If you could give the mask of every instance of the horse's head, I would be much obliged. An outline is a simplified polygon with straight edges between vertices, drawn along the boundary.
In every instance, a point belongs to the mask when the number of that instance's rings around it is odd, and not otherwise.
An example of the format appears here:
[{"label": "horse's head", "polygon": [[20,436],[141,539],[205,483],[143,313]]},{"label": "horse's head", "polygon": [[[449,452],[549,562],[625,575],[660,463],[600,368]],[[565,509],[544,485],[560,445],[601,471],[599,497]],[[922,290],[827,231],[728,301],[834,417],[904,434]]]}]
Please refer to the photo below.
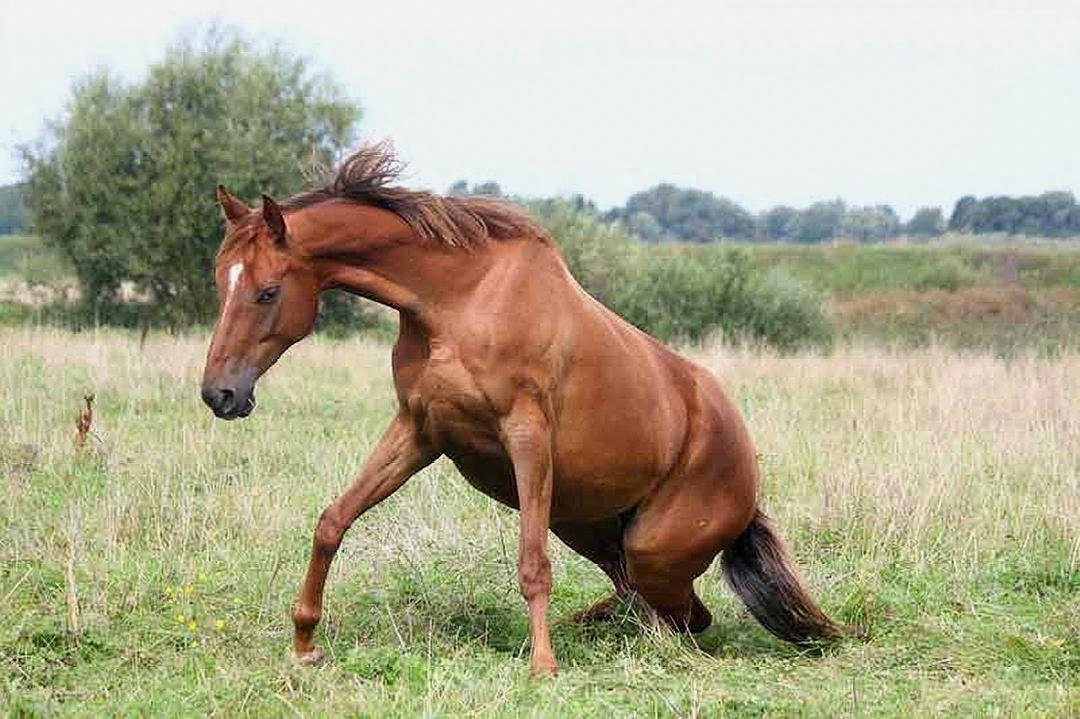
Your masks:
[{"label": "horse's head", "polygon": [[202,398],[218,417],[228,419],[247,416],[255,407],[254,384],[290,345],[306,336],[313,327],[317,310],[319,285],[309,264],[290,237],[281,208],[265,194],[261,210],[250,208],[219,185],[217,195],[227,222],[227,232],[216,261],[215,273],[219,299],[219,317],[209,346],[202,384]]}]

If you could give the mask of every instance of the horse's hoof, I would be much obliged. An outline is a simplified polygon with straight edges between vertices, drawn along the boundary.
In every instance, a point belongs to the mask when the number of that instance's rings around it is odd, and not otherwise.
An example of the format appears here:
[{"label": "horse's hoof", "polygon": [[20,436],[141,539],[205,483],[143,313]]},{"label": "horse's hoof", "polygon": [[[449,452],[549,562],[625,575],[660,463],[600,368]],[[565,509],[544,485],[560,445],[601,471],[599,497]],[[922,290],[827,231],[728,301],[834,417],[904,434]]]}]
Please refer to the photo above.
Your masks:
[{"label": "horse's hoof", "polygon": [[299,666],[317,666],[323,663],[325,659],[325,654],[323,650],[317,646],[309,651],[301,653],[294,651],[291,652],[291,656],[294,663]]},{"label": "horse's hoof", "polygon": [[616,620],[623,605],[623,599],[614,594],[606,597],[583,609],[573,613],[568,620],[578,624],[589,624]]}]

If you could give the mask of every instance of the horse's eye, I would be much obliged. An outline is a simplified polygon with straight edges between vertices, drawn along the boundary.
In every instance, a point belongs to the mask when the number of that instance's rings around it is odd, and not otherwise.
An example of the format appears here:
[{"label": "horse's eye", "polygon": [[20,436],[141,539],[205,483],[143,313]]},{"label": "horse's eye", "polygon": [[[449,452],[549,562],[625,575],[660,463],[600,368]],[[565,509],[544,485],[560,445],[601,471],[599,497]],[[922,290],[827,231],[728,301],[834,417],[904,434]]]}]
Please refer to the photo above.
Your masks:
[{"label": "horse's eye", "polygon": [[278,286],[271,286],[261,289],[257,296],[257,302],[261,304],[266,304],[272,302],[277,297],[280,287]]}]

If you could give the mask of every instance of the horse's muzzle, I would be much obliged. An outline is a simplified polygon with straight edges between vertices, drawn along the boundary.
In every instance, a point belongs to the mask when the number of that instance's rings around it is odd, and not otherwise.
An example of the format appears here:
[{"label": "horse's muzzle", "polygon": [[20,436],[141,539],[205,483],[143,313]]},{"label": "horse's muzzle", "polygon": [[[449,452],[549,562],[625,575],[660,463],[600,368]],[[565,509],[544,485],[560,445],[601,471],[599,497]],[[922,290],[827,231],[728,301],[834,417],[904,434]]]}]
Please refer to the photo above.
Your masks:
[{"label": "horse's muzzle", "polygon": [[241,387],[232,387],[208,385],[204,385],[202,389],[202,399],[214,413],[216,417],[229,420],[248,416],[255,409],[256,404],[253,386]]}]

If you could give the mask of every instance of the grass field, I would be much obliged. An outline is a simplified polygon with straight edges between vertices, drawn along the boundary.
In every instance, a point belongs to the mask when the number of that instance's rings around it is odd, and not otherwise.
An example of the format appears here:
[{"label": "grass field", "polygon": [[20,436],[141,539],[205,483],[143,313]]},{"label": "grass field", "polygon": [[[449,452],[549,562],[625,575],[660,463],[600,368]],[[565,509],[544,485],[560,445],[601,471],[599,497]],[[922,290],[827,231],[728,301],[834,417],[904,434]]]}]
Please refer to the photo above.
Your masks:
[{"label": "grass field", "polygon": [[10,280],[17,279],[29,282],[48,282],[67,278],[72,272],[55,252],[44,246],[40,238],[33,235],[11,234],[0,236],[0,280]]},{"label": "grass field", "polygon": [[776,243],[745,245],[754,264],[760,267],[780,267],[817,288],[842,297],[871,292],[916,291],[932,289],[955,290],[967,287],[1012,285],[1029,290],[1043,290],[1062,287],[1080,289],[1080,244],[1075,240],[1055,240],[1001,237],[991,240],[975,236],[950,236],[929,242],[914,244],[841,242],[834,244],[805,245]]},{"label": "grass field", "polygon": [[[516,515],[473,492],[445,461],[424,472],[352,527],[330,576],[322,637],[330,659],[322,668],[295,668],[285,660],[291,628],[287,612],[305,567],[312,526],[321,508],[348,482],[393,409],[387,346],[372,342],[311,339],[291,351],[260,385],[260,407],[247,421],[215,422],[197,397],[205,338],[150,336],[141,351],[136,337],[114,332],[73,334],[35,328],[0,333],[0,444],[5,496],[0,511],[0,704],[10,714],[153,715],[592,716],[1076,716],[1080,704],[1080,353],[1001,359],[934,348],[893,353],[861,348],[784,358],[711,347],[691,353],[720,376],[747,416],[764,466],[764,508],[775,517],[824,609],[871,632],[868,643],[849,641],[814,657],[775,640],[749,618],[713,569],[698,582],[717,624],[694,641],[642,623],[629,610],[623,622],[584,628],[561,622],[552,634],[563,672],[551,682],[527,679],[527,620],[515,579]],[[599,571],[554,542],[553,617],[564,617],[608,590]],[[74,418],[88,390],[97,393],[94,437],[81,457],[73,450]],[[77,596],[79,633],[72,633],[72,598]]]},{"label": "grass field", "polygon": [[938,343],[966,349],[984,349],[1003,356],[1031,349],[1041,352],[1080,348],[1080,245],[1074,240],[1043,240],[1001,237],[994,239],[952,236],[924,244],[861,244],[811,245],[773,244],[745,246],[752,265],[761,269],[780,269],[817,289],[831,299],[831,319],[838,337],[912,347]]}]

